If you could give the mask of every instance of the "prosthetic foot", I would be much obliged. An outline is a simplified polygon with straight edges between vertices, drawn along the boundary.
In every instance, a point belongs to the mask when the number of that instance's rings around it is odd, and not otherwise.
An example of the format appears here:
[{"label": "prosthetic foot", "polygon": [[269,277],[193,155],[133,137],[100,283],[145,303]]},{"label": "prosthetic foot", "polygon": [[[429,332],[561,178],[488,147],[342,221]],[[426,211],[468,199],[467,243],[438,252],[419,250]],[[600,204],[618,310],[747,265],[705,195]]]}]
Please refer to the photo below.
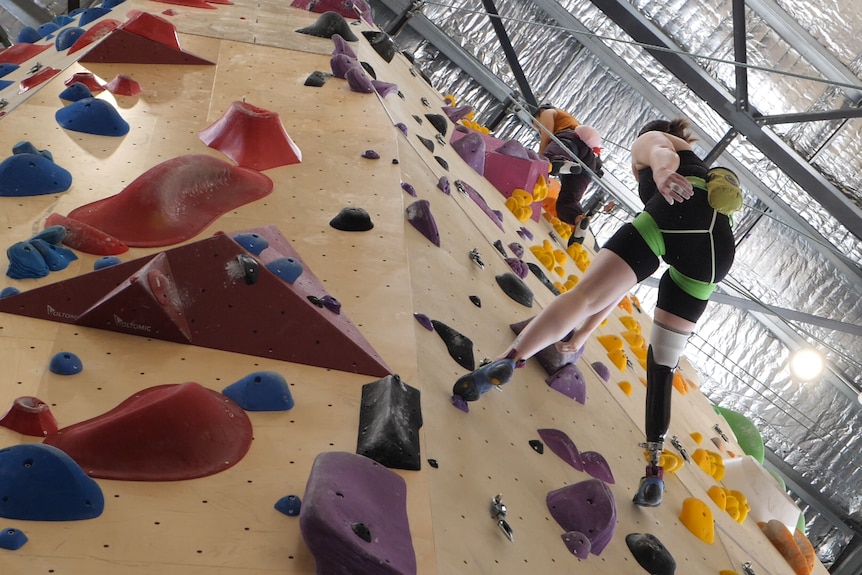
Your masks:
[{"label": "prosthetic foot", "polygon": [[582,166],[578,163],[567,160],[551,160],[551,169],[550,174],[554,176],[570,174],[573,175],[582,173]]},{"label": "prosthetic foot", "polygon": [[640,484],[632,502],[640,506],[653,507],[659,506],[662,501],[664,489],[663,474],[663,469],[657,465],[650,464],[646,466],[645,476],[641,478]]},{"label": "prosthetic foot", "polygon": [[471,372],[460,377],[453,386],[453,394],[461,397],[466,401],[477,401],[481,395],[494,388],[502,385],[510,381],[513,375],[516,363],[513,359],[501,359],[482,366]]}]

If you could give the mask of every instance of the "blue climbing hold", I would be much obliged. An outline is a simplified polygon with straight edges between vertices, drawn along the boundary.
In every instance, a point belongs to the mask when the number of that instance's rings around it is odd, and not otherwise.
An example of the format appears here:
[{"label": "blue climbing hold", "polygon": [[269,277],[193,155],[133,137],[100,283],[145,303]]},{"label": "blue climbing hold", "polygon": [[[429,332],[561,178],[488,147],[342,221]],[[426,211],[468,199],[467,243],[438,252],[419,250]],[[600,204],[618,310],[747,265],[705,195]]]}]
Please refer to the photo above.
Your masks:
[{"label": "blue climbing hold", "polygon": [[106,0],[102,2],[101,7],[111,9],[124,2],[126,0]]},{"label": "blue climbing hold", "polygon": [[58,110],[55,114],[55,118],[61,127],[69,130],[97,135],[119,137],[126,135],[129,130],[129,125],[120,115],[114,106],[105,100],[93,98],[84,98]]},{"label": "blue climbing hold", "polygon": [[110,12],[110,9],[102,7],[95,7],[91,8],[86,8],[80,12],[79,26],[84,26],[89,23],[92,22]]},{"label": "blue climbing hold", "polygon": [[47,264],[42,256],[36,248],[29,242],[18,242],[7,249],[7,256],[9,260],[9,264],[6,274],[13,279],[34,279],[44,277],[48,275],[50,271]]},{"label": "blue climbing hold", "polygon": [[48,160],[53,162],[53,156],[49,150],[39,150],[29,141],[21,141],[12,146],[12,151],[13,155],[22,154],[34,154],[39,155]]},{"label": "blue climbing hold", "polygon": [[10,286],[0,291],[0,299],[16,295],[20,293],[20,289]]},{"label": "blue climbing hold", "polygon": [[41,239],[35,238],[28,241],[34,246],[43,258],[47,266],[50,271],[59,271],[65,269],[73,261],[78,259],[77,255],[71,250],[61,245],[57,245],[49,243]]},{"label": "blue climbing hold", "polygon": [[57,35],[55,39],[55,47],[57,51],[63,51],[69,48],[85,33],[85,29],[80,27],[63,28]]},{"label": "blue climbing hold", "polygon": [[289,516],[298,516],[301,509],[301,499],[295,495],[288,495],[279,499],[274,506],[277,510]]},{"label": "blue climbing hold", "polygon": [[74,21],[74,17],[66,14],[60,14],[53,17],[51,20],[61,28]]},{"label": "blue climbing hold", "polygon": [[68,190],[72,182],[72,177],[69,172],[41,154],[19,153],[8,157],[0,163],[0,196],[7,197],[35,196],[62,192]]},{"label": "blue climbing hold", "polygon": [[0,548],[13,551],[21,548],[28,540],[27,536],[21,531],[17,529],[9,527],[0,531]]},{"label": "blue climbing hold", "polygon": [[52,34],[61,27],[57,23],[50,21],[41,25],[37,28],[37,32],[41,38],[45,38]]},{"label": "blue climbing hold", "polygon": [[292,258],[285,257],[274,260],[266,265],[266,268],[283,280],[291,284],[295,282],[298,277],[302,274],[303,270],[302,264]]},{"label": "blue climbing hold", "polygon": [[66,236],[67,232],[66,228],[60,225],[53,225],[45,228],[30,238],[30,241],[35,240],[42,240],[50,244],[56,245],[61,243]]},{"label": "blue climbing hold", "polygon": [[13,81],[1,80],[0,81],[0,91],[1,91],[15,83]]},{"label": "blue climbing hold", "polygon": [[103,256],[94,261],[94,270],[98,270],[116,265],[122,263],[119,257],[115,256]]},{"label": "blue climbing hold", "polygon": [[233,236],[233,239],[249,252],[255,255],[258,255],[269,246],[268,241],[261,235],[254,233],[241,233]]},{"label": "blue climbing hold", "polygon": [[19,68],[19,65],[12,63],[2,63],[0,66],[0,77],[3,77]]},{"label": "blue climbing hold", "polygon": [[87,98],[93,98],[94,96],[88,87],[84,84],[80,82],[75,82],[60,92],[59,97],[61,100],[69,102],[75,102]]},{"label": "blue climbing hold", "polygon": [[74,460],[57,448],[44,444],[32,443],[16,445],[0,450],[0,516],[11,519],[42,521],[65,521],[89,519],[100,516],[104,509],[104,496],[97,483],[87,476]]},{"label": "blue climbing hold", "polygon": [[20,30],[17,39],[17,43],[29,43],[31,44],[41,40],[42,36],[36,29],[30,26],[26,26]]},{"label": "blue climbing hold", "polygon": [[69,352],[59,352],[52,357],[49,366],[50,372],[60,375],[73,375],[79,373],[84,369],[80,358],[73,353]]},{"label": "blue climbing hold", "polygon": [[284,377],[276,372],[268,371],[258,371],[250,374],[225,388],[221,393],[233,400],[244,409],[248,411],[285,411],[290,409],[295,405],[288,385]]}]

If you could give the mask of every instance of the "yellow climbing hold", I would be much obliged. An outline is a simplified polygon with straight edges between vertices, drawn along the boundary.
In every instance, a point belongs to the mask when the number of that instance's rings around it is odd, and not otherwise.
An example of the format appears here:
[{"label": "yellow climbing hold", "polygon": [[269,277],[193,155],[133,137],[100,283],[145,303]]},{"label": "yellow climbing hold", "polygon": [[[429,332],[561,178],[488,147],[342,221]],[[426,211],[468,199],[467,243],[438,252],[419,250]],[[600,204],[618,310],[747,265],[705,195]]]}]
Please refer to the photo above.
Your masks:
[{"label": "yellow climbing hold", "polygon": [[728,494],[726,489],[718,485],[714,485],[708,489],[707,493],[714,503],[723,511],[727,511],[728,501]]},{"label": "yellow climbing hold", "polygon": [[600,344],[602,344],[608,352],[616,350],[623,350],[623,344],[622,340],[618,337],[614,335],[601,335],[596,338]]},{"label": "yellow climbing hold", "polygon": [[533,188],[532,193],[532,197],[534,202],[543,201],[548,195],[548,184],[543,176],[539,176]]},{"label": "yellow climbing hold", "polygon": [[673,387],[683,395],[685,395],[688,391],[688,389],[680,371],[676,371],[673,376]]},{"label": "yellow climbing hold", "polygon": [[562,265],[568,260],[567,255],[565,251],[558,249],[554,249],[553,253],[555,260],[558,264]]},{"label": "yellow climbing hold", "polygon": [[626,381],[620,381],[618,384],[619,388],[622,390],[625,395],[630,396],[633,390],[632,385],[630,382]]},{"label": "yellow climbing hold", "polygon": [[562,278],[566,275],[566,273],[565,269],[561,266],[556,266],[553,271],[559,276]]},{"label": "yellow climbing hold", "polygon": [[739,575],[738,573],[732,570],[720,570],[719,573],[719,575]]},{"label": "yellow climbing hold", "polygon": [[640,347],[636,347],[632,346],[632,352],[641,362],[645,362],[647,357],[648,352],[646,347],[642,346]]},{"label": "yellow climbing hold", "polygon": [[624,331],[621,335],[632,348],[642,348],[645,344],[645,340],[641,334],[633,331]]},{"label": "yellow climbing hold", "polygon": [[694,440],[697,445],[701,444],[703,440],[703,436],[701,433],[697,432],[691,432],[690,437]]},{"label": "yellow climbing hold", "polygon": [[688,497],[683,502],[683,507],[679,517],[680,520],[690,532],[703,541],[709,544],[714,543],[714,521],[712,512],[705,502],[693,497]]},{"label": "yellow climbing hold", "polygon": [[569,275],[564,285],[565,285],[567,290],[572,289],[573,287],[577,285],[580,279],[578,276],[573,275]]},{"label": "yellow climbing hold", "polygon": [[621,350],[614,350],[610,351],[607,355],[610,360],[620,371],[624,371],[627,367],[628,361],[627,357],[624,351],[620,349]]},{"label": "yellow climbing hold", "polygon": [[635,333],[640,334],[642,330],[640,323],[636,319],[629,315],[624,316],[620,316],[619,319],[627,329],[629,331]]},{"label": "yellow climbing hold", "polygon": [[[663,469],[664,473],[675,473],[684,466],[684,461],[680,456],[675,453],[664,449],[659,458],[659,464]],[[650,453],[647,449],[643,451],[645,461],[650,462]]]},{"label": "yellow climbing hold", "polygon": [[717,481],[721,481],[725,475],[725,470],[722,457],[719,453],[699,448],[694,451],[691,456],[701,470],[711,476]]},{"label": "yellow climbing hold", "polygon": [[634,312],[632,302],[628,295],[623,297],[619,303],[619,307],[625,310],[630,314]]}]

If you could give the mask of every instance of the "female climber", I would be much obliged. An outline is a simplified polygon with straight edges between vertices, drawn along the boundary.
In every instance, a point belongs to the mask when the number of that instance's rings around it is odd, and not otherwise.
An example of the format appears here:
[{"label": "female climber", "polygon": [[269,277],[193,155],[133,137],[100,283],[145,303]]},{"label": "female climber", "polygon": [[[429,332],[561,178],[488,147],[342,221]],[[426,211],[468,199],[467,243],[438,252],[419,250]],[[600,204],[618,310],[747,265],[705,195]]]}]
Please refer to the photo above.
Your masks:
[{"label": "female climber", "polygon": [[510,379],[515,367],[554,342],[561,351],[578,351],[593,331],[633,287],[657,271],[660,257],[670,266],[661,278],[647,356],[647,385],[645,429],[649,462],[634,500],[639,505],[656,506],[661,503],[664,486],[660,458],[670,419],[673,374],[687,341],[717,284],[730,270],[735,250],[728,214],[741,205],[741,194],[735,175],[725,168],[709,169],[692,151],[688,120],[680,119],[651,121],[641,129],[632,147],[632,166],[645,210],[619,229],[599,252],[581,281],[571,290],[559,296],[524,328],[501,358],[461,377],[452,390],[467,401],[476,400],[485,391]]}]

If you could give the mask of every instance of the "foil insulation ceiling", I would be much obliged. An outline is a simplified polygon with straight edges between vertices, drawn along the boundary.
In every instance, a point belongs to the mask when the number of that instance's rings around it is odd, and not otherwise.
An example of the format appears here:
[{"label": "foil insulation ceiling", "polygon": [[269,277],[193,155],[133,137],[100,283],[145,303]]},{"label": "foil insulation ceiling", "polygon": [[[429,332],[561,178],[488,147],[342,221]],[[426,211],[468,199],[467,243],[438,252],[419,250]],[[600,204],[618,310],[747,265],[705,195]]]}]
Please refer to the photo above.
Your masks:
[{"label": "foil insulation ceiling", "polygon": [[[862,242],[746,139],[737,136],[721,158],[733,157],[752,172],[770,194],[790,207],[810,228],[797,226],[769,209],[769,199],[746,190],[745,208],[735,218],[737,256],[730,276],[719,289],[761,303],[841,322],[853,329],[844,330],[720,303],[711,302],[685,352],[702,373],[703,390],[714,403],[749,415],[760,428],[768,448],[813,492],[821,494],[841,516],[843,526],[802,502],[809,534],[825,564],[833,563],[862,521],[862,458],[858,434],[862,421],[857,395],[862,377],[862,303]],[[700,133],[717,142],[732,127],[588,0],[565,0],[559,3],[587,32],[562,27],[541,8],[541,2],[498,0],[496,6],[535,98],[567,110],[602,132],[604,171],[633,191],[628,149],[640,125],[663,115],[652,102],[584,45],[585,40],[601,41],[693,121]],[[763,116],[859,107],[862,91],[822,80],[825,76],[750,6],[746,11],[748,102]],[[633,0],[632,5],[696,62],[731,94],[736,87],[731,0]],[[781,123],[768,127],[821,173],[856,206],[862,205],[859,175],[862,171],[862,119],[833,119],[800,123]],[[494,134],[537,148],[537,133],[423,36],[406,26],[396,37],[399,47],[410,53],[435,87],[476,108],[479,123],[496,123]],[[857,78],[862,67],[862,14],[854,0],[821,2],[757,0],[799,25]],[[509,87],[515,101],[523,98],[481,2],[424,2],[420,13]],[[792,379],[787,366],[789,353],[805,341],[825,351],[834,371],[819,382],[802,384]],[[600,243],[632,215],[618,208],[594,218],[592,228]],[[372,1],[380,27],[396,19],[392,0]],[[635,293],[651,310],[656,290],[641,286]],[[594,183],[587,195],[604,192]],[[705,156],[710,147],[701,145],[696,151]]]}]

